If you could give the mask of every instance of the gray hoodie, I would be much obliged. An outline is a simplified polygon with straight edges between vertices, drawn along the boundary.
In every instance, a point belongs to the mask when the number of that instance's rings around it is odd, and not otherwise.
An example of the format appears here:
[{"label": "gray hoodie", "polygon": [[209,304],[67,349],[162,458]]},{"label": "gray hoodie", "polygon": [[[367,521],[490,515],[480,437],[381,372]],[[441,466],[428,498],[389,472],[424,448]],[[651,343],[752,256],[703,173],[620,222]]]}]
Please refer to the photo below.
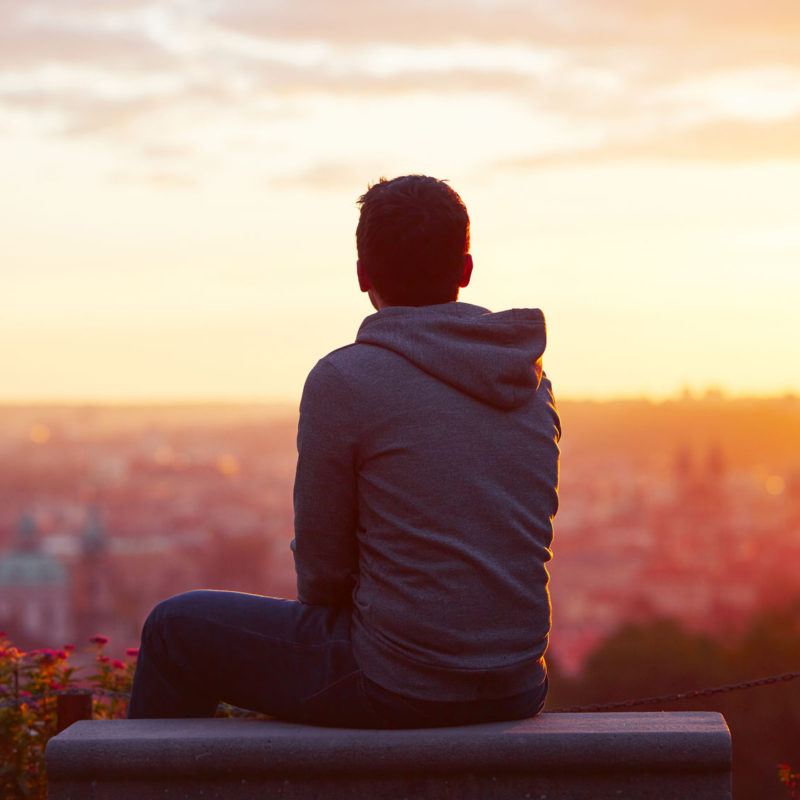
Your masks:
[{"label": "gray hoodie", "polygon": [[355,658],[365,676],[394,692],[417,698],[462,701],[509,696],[541,685],[546,674],[544,660],[550,626],[547,562],[551,557],[552,524],[558,505],[560,423],[549,381],[541,368],[547,330],[539,309],[514,309],[493,313],[481,306],[455,301],[441,305],[388,307],[363,319],[355,342],[322,357],[308,376],[301,399],[295,489],[295,536],[291,544],[297,572],[298,599],[311,604],[352,605],[351,639]]}]

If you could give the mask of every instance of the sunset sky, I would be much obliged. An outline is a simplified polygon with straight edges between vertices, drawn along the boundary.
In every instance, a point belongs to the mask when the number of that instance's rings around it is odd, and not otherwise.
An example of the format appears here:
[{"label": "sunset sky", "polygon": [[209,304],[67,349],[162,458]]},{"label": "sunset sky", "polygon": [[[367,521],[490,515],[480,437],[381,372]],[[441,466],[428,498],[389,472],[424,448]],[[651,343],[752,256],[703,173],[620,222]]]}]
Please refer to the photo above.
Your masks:
[{"label": "sunset sky", "polygon": [[800,391],[800,6],[796,0],[613,0],[368,2],[349,0],[69,0],[0,0],[0,400],[260,399],[296,402],[306,374],[320,356],[352,340],[363,317],[374,312],[355,278],[356,198],[377,178],[415,172],[449,179],[470,209],[475,273],[459,299],[497,309],[531,306],[543,308],[550,332],[545,367],[561,397],[662,396],[714,386],[739,395]]}]

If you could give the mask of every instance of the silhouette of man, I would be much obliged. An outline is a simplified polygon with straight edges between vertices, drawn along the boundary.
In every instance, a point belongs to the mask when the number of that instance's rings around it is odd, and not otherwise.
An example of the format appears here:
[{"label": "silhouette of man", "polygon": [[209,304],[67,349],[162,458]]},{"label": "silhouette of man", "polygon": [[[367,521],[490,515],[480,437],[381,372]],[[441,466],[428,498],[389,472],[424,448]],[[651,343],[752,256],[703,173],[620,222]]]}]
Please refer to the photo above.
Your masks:
[{"label": "silhouette of man", "polygon": [[460,197],[446,182],[417,174],[377,182],[359,200],[357,277],[377,312],[363,319],[354,342],[322,357],[307,377],[300,406],[297,471],[294,488],[295,534],[291,542],[297,574],[298,600],[210,590],[189,591],[158,603],[145,623],[129,712],[129,717],[212,716],[219,700],[289,720],[322,725],[381,728],[422,727],[525,718],[541,711],[548,687],[544,656],[551,624],[547,569],[558,497],[560,423],[549,380],[541,369],[546,337],[544,317],[539,309],[517,308],[496,312],[458,300],[459,289],[468,285],[472,272],[469,215]]}]

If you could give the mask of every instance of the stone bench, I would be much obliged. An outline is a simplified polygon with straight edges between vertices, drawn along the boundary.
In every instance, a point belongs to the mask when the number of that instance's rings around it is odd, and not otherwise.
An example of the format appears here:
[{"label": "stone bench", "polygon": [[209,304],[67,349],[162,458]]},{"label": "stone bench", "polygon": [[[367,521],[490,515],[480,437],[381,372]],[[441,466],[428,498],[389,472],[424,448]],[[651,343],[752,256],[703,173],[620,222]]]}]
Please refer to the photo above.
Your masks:
[{"label": "stone bench", "polygon": [[382,800],[406,798],[552,800],[557,798],[695,800],[731,798],[731,747],[728,727],[720,714],[708,712],[648,713],[547,713],[533,719],[465,726],[406,730],[371,730],[306,726],[274,720],[203,719],[79,721],[49,741],[46,752],[50,800],[135,800],[189,798],[220,799],[279,798],[286,800],[330,798]]}]

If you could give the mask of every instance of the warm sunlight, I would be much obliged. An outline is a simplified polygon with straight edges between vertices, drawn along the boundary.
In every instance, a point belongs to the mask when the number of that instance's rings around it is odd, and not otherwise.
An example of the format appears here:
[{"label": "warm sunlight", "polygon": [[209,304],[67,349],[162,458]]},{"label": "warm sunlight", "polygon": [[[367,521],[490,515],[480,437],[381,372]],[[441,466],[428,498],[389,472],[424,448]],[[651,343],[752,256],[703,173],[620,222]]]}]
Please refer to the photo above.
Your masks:
[{"label": "warm sunlight", "polygon": [[179,796],[291,797],[676,797],[773,800],[800,797],[800,92],[800,0],[0,0],[0,798],[42,799]]},{"label": "warm sunlight", "polygon": [[9,2],[0,6],[0,162],[6,193],[0,229],[5,304],[0,323],[0,400],[259,399],[296,402],[307,371],[322,354],[352,340],[362,318],[373,311],[355,280],[355,199],[376,178],[418,171],[450,179],[470,209],[475,273],[460,299],[495,309],[524,306],[542,307],[550,330],[545,366],[561,396],[668,395],[717,385],[731,394],[769,394],[800,390],[800,321],[794,303],[800,292],[800,90],[798,16],[790,3],[767,3],[757,20],[742,3],[574,4],[464,3],[455,15],[447,2],[420,4],[413,15],[391,5],[325,4],[186,3],[174,0],[106,4],[84,0],[76,4]]}]

